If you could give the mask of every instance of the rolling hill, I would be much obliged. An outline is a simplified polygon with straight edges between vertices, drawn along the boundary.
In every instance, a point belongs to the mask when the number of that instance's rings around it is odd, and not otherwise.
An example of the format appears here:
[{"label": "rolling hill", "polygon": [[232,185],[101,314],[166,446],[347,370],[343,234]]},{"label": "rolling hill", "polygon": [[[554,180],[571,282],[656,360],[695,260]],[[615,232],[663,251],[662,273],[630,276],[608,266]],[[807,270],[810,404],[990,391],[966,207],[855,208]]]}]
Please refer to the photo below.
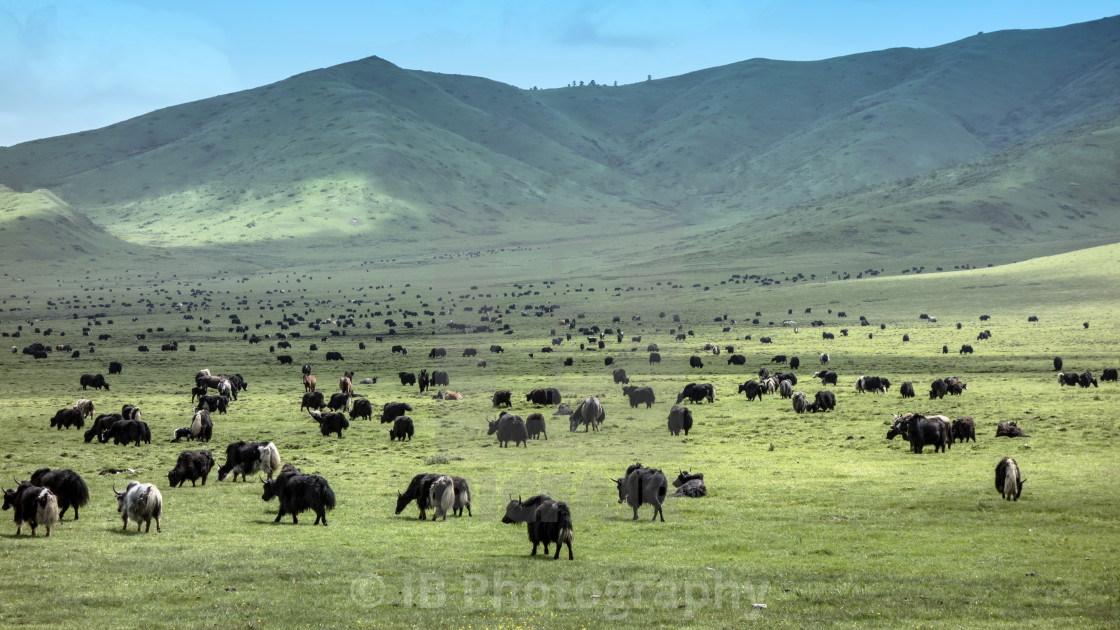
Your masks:
[{"label": "rolling hill", "polygon": [[575,243],[621,234],[634,235],[631,252],[649,251],[651,242],[673,245],[684,256],[709,249],[688,237],[715,235],[773,254],[801,245],[828,246],[840,234],[843,248],[908,251],[932,235],[993,260],[1002,246],[1050,244],[1047,251],[1075,248],[1082,237],[1105,241],[1116,237],[1116,120],[1120,113],[1120,17],[1059,28],[982,34],[931,49],[894,49],[814,62],[786,62],[757,59],[639,84],[524,91],[482,78],[405,70],[376,57],[306,73],[263,87],[164,109],[101,129],[0,148],[0,183],[24,195],[43,188],[109,233],[131,243],[161,247],[238,246],[238,251],[313,251],[323,257],[334,245],[367,248],[378,256],[477,247]]}]

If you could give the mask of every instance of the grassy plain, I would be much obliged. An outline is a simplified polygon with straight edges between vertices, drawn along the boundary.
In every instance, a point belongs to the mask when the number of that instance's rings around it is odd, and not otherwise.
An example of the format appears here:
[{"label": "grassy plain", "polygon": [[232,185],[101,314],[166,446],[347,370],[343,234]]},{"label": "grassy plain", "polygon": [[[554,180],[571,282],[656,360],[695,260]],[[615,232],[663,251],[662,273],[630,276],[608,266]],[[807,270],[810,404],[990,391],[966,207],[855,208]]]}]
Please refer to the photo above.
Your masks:
[{"label": "grassy plain", "polygon": [[[0,476],[25,478],[37,467],[71,468],[83,474],[94,497],[78,522],[68,519],[48,538],[15,537],[12,522],[0,525],[0,625],[36,627],[453,627],[457,628],[708,627],[1112,627],[1119,615],[1117,562],[1120,558],[1117,421],[1118,384],[1087,389],[1058,387],[1050,360],[1059,354],[1078,372],[1120,366],[1115,270],[1120,247],[1106,246],[1002,267],[851,280],[785,282],[765,287],[724,272],[685,269],[670,261],[650,262],[626,279],[533,252],[511,252],[474,259],[191,276],[179,269],[5,278],[0,327],[10,345],[67,343],[83,351],[79,359],[58,351],[40,362],[20,353],[0,357]],[[286,462],[327,477],[340,500],[327,528],[272,522],[277,503],[263,503],[258,483],[208,482],[205,487],[168,489],[165,475],[187,444],[169,444],[172,429],[188,424],[190,379],[201,368],[244,374],[250,387],[216,423],[211,449],[221,461],[225,444],[238,440],[274,440]],[[328,393],[344,369],[379,380],[356,388],[378,406],[393,399],[411,403],[418,433],[411,443],[389,443],[385,425],[357,420],[341,439],[322,437],[299,407],[301,363],[310,363]],[[546,408],[549,438],[520,449],[501,449],[484,432],[493,390],[510,389],[520,416],[535,411],[523,395],[537,386],[556,386],[568,402],[596,394],[608,414],[601,433],[572,432]],[[735,389],[778,354],[801,357],[797,389],[814,394],[818,352],[829,352],[840,379],[835,413],[799,416],[777,395],[749,404]],[[575,521],[575,561],[530,558],[524,528],[498,522],[508,497],[540,492],[570,503]],[[680,468],[705,472],[709,498],[667,500],[664,523],[650,523],[648,506],[634,523],[610,481],[636,460],[672,475]],[[82,443],[80,432],[49,429],[50,415],[86,395],[104,412],[137,403],[153,431],[153,443],[138,448]],[[395,492],[424,470],[462,475],[472,483],[474,516],[434,523],[418,521],[414,507],[393,516]],[[976,418],[978,441],[919,456],[884,438],[892,412],[907,410]],[[96,471],[127,467],[164,490],[164,533],[122,533],[110,487],[126,481]],[[266,342],[252,346],[226,330],[234,313],[257,334],[278,333],[282,312],[314,321],[350,312],[357,318],[338,338],[302,325],[290,351],[296,365],[280,367]],[[689,437],[670,438],[664,424],[675,393],[690,381],[714,383],[716,403],[692,405],[697,424]],[[576,325],[623,329],[622,344],[609,335],[604,350],[580,350],[581,334],[546,354],[559,317],[580,317]],[[395,373],[445,368],[464,401],[444,403],[398,383]],[[606,355],[658,395],[653,409],[630,409],[604,363]],[[1003,455],[1017,458],[1027,480],[1021,501],[1005,502],[993,488],[994,466]],[[446,322],[478,323],[483,305],[498,307],[513,334],[451,334]],[[81,392],[79,375],[106,371],[110,359],[125,363],[108,392]],[[964,395],[931,402],[924,394],[931,379],[950,375],[970,384]],[[859,374],[887,375],[895,385],[886,395],[856,394],[852,385]],[[700,350],[709,340],[748,357],[742,368]],[[994,438],[1000,420],[1017,420],[1031,439]],[[906,401],[897,394],[902,381],[913,381],[920,397]],[[663,363],[648,365],[648,343],[658,343]],[[694,335],[676,342],[673,315]],[[327,364],[325,351],[340,350],[346,361]],[[427,359],[431,347],[446,347],[447,359]],[[179,352],[159,352],[161,342],[179,340]],[[171,305],[194,301],[190,319]],[[461,354],[476,347],[485,369]],[[779,325],[786,317],[800,321],[799,333]],[[541,304],[559,304],[552,314],[534,316]],[[687,368],[691,355],[703,356],[704,369]],[[385,318],[397,319],[397,335],[388,336]],[[407,346],[408,357],[390,353],[393,343]],[[967,342],[976,354],[956,353]]]}]

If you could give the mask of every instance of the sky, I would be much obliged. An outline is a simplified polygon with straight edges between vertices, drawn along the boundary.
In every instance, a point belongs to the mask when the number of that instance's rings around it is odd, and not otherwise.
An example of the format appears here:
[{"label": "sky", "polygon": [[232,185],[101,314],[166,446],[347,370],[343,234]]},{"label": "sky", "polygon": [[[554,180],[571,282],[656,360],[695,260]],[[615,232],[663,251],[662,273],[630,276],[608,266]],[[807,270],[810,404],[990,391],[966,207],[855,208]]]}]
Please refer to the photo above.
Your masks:
[{"label": "sky", "polygon": [[275,0],[0,0],[0,146],[106,126],[161,108],[272,83],[303,72],[376,55],[402,68],[482,77],[524,88],[557,88],[580,81],[621,85],[683,74],[758,57],[785,60],[815,60],[896,47],[930,47],[997,30],[1051,28],[1120,14],[1116,0],[396,0],[320,0],[313,2]]}]

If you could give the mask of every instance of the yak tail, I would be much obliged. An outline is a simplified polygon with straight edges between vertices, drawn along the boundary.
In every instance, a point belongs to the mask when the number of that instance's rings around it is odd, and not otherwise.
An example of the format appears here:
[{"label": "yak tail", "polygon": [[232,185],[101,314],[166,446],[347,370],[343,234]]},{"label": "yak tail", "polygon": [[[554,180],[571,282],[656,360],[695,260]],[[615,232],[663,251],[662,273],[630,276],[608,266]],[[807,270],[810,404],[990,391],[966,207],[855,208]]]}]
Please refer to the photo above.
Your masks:
[{"label": "yak tail", "polygon": [[559,502],[557,508],[557,520],[559,527],[558,543],[562,543],[566,542],[570,544],[574,540],[573,527],[570,511],[565,502]]},{"label": "yak tail", "polygon": [[268,450],[267,456],[269,461],[261,463],[266,463],[271,469],[269,473],[271,477],[271,471],[279,471],[281,467],[281,459],[277,447],[272,442],[268,442],[266,447]]},{"label": "yak tail", "polygon": [[323,504],[326,510],[334,510],[336,503],[336,498],[334,493],[330,486],[324,481],[321,488],[322,492],[322,498]]},{"label": "yak tail", "polygon": [[89,492],[88,487],[82,478],[75,474],[67,480],[67,482],[61,490],[68,495],[71,504],[80,507],[86,506],[89,502]]}]

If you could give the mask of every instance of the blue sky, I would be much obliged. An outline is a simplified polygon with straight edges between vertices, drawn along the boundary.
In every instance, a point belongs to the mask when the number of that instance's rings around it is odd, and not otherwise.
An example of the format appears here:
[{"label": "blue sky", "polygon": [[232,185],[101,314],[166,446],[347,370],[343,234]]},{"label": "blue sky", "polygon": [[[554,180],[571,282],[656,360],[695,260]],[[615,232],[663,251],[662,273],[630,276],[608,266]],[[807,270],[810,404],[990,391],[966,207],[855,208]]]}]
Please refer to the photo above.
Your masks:
[{"label": "blue sky", "polygon": [[1117,14],[1116,0],[632,0],[476,0],[321,0],[317,2],[217,0],[0,0],[0,146],[104,126],[163,107],[275,82],[301,72],[376,55],[404,68],[483,77],[521,87],[556,88],[577,80],[624,84],[676,75],[758,57],[788,60],[812,60],[895,47],[932,47],[986,31],[1056,27]]}]

